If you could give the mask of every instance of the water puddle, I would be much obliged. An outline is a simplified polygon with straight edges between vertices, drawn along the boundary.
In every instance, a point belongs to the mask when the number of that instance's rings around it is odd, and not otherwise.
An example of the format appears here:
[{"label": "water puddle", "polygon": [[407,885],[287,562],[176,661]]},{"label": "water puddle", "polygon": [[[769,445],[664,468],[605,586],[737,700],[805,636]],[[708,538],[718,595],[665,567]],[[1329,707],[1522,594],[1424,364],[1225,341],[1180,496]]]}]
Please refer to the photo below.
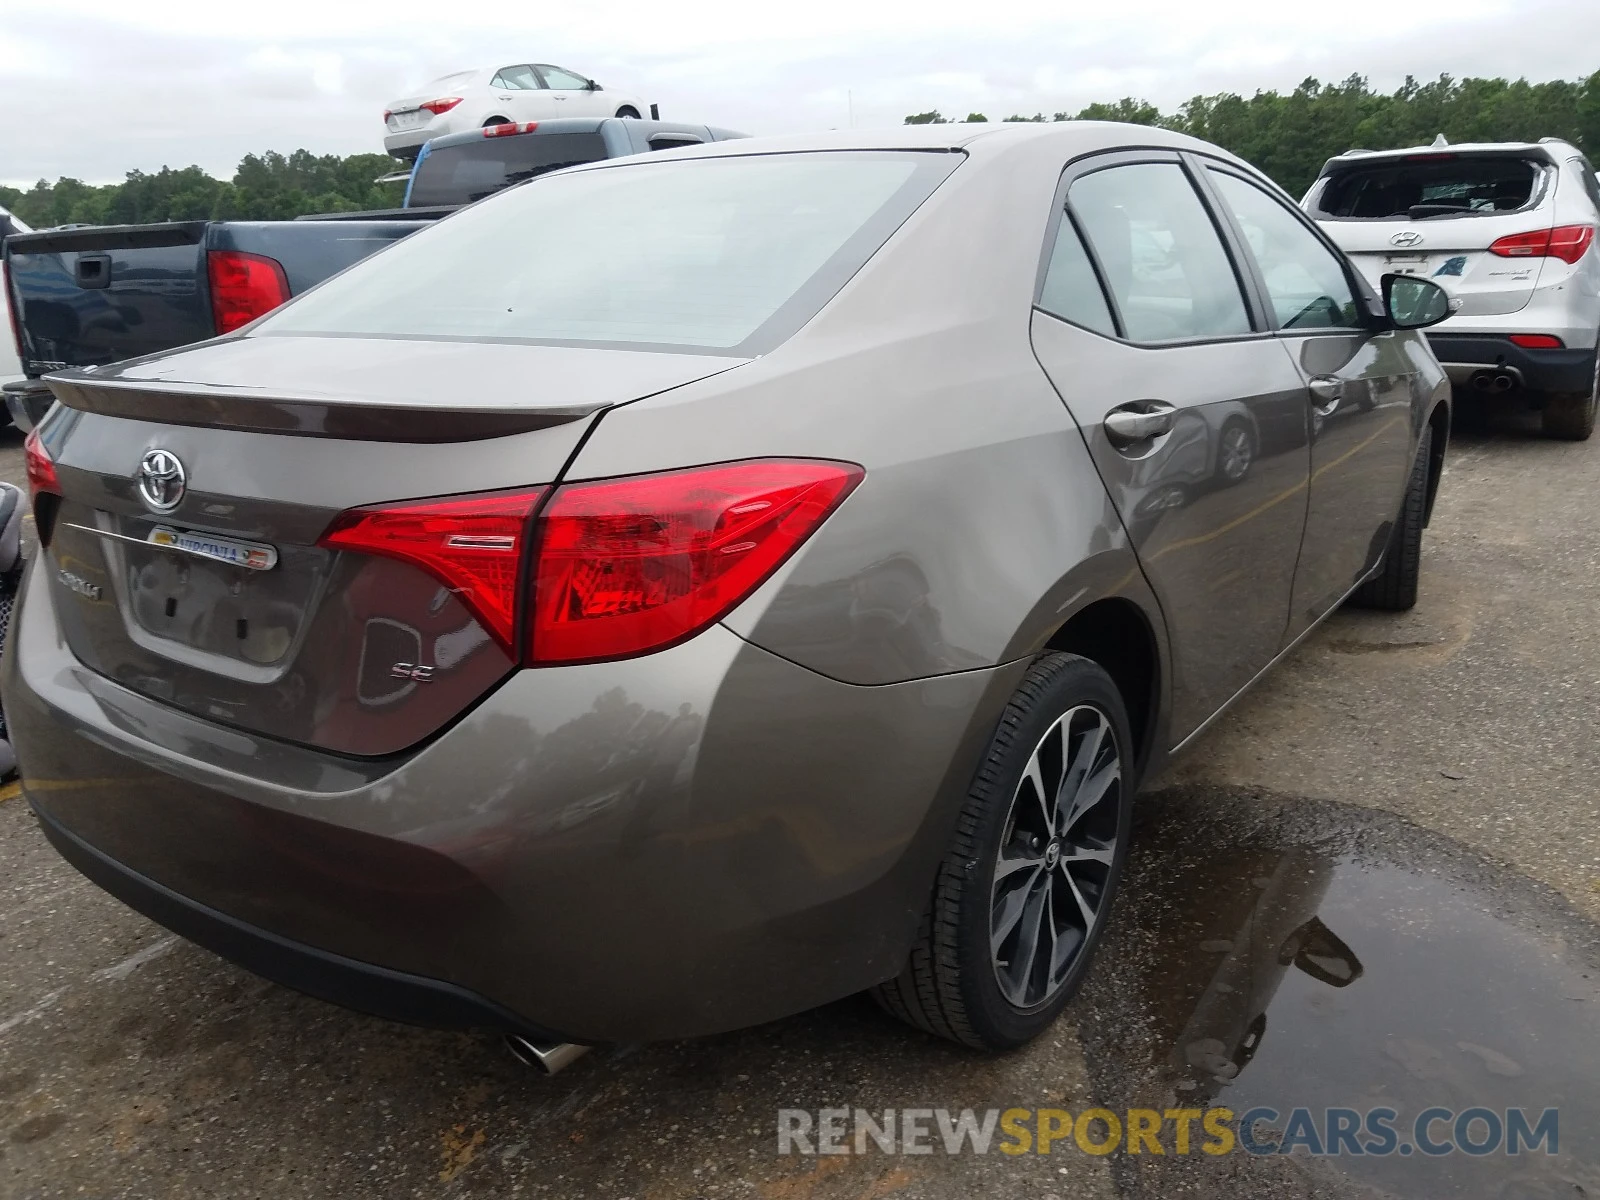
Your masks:
[{"label": "water puddle", "polygon": [[[1116,924],[1086,991],[1085,1045],[1100,1088],[1155,1107],[1269,1108],[1280,1116],[1260,1123],[1260,1142],[1274,1144],[1297,1107],[1311,1110],[1314,1143],[1327,1140],[1327,1109],[1394,1109],[1397,1143],[1392,1153],[1310,1157],[1303,1146],[1289,1155],[1230,1155],[1211,1163],[1148,1156],[1119,1161],[1119,1184],[1131,1195],[1173,1195],[1183,1174],[1229,1173],[1231,1194],[1310,1195],[1480,1196],[1512,1199],[1600,1197],[1600,974],[1595,968],[1596,931],[1553,894],[1384,814],[1297,800],[1278,810],[1270,798],[1194,794],[1173,792],[1137,840]],[[1506,1129],[1488,1153],[1425,1154],[1414,1138],[1417,1115],[1431,1109],[1525,1110],[1531,1128],[1546,1109],[1558,1109],[1558,1153],[1506,1154]],[[1434,1146],[1452,1141],[1453,1119],[1427,1128]],[[1491,1141],[1492,1125],[1477,1119],[1467,1137],[1478,1146]]]}]

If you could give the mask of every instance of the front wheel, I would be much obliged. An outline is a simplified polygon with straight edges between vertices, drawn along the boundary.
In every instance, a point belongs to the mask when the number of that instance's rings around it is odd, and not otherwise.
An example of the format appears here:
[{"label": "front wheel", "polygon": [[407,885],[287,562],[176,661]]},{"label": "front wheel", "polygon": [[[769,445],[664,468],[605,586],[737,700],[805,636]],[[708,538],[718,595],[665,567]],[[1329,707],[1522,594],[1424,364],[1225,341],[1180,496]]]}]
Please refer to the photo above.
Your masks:
[{"label": "front wheel", "polygon": [[631,106],[622,106],[617,111],[615,115],[619,118],[634,119],[640,119],[641,115],[639,111]]},{"label": "front wheel", "polygon": [[1415,606],[1419,587],[1422,535],[1426,517],[1428,475],[1433,432],[1431,426],[1424,429],[1399,516],[1391,531],[1379,573],[1361,585],[1350,601],[1355,606],[1390,611],[1406,611]]},{"label": "front wheel", "polygon": [[1033,664],[1004,712],[957,822],[954,839],[938,870],[931,901],[907,965],[898,977],[874,989],[875,998],[891,1013],[924,1030],[976,1048],[995,1051],[1022,1045],[1052,1024],[1081,981],[1105,925],[1128,845],[1133,781],[1130,732],[1123,699],[1108,674],[1095,663],[1077,656],[1049,653]]}]

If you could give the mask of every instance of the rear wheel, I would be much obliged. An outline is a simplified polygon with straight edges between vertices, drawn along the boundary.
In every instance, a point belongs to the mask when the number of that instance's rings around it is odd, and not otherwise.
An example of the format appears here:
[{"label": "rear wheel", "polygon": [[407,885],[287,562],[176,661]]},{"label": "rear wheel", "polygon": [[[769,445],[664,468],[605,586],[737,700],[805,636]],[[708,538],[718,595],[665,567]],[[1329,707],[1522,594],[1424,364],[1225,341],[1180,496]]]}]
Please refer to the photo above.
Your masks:
[{"label": "rear wheel", "polygon": [[1547,402],[1542,414],[1542,429],[1547,436],[1568,440],[1584,441],[1591,436],[1595,428],[1597,412],[1600,407],[1600,348],[1597,348],[1594,377],[1588,392],[1555,394]]},{"label": "rear wheel", "polygon": [[632,106],[623,106],[617,110],[615,115],[620,118],[637,119],[641,118],[640,112]]},{"label": "rear wheel", "polygon": [[1389,611],[1406,611],[1415,606],[1419,585],[1422,535],[1425,522],[1432,429],[1425,427],[1398,519],[1392,528],[1380,572],[1362,585],[1351,598],[1352,605]]},{"label": "rear wheel", "polygon": [[509,119],[502,116],[492,116],[484,121],[483,128],[504,125],[511,123]]},{"label": "rear wheel", "polygon": [[1123,700],[1109,675],[1095,663],[1077,656],[1050,653],[1035,662],[1006,708],[960,815],[953,841],[938,871],[930,906],[902,975],[874,989],[875,998],[892,1014],[927,1031],[983,1050],[1002,1050],[1025,1043],[1051,1025],[1080,982],[1103,930],[1125,857],[1131,817],[1132,780],[1131,739]]}]

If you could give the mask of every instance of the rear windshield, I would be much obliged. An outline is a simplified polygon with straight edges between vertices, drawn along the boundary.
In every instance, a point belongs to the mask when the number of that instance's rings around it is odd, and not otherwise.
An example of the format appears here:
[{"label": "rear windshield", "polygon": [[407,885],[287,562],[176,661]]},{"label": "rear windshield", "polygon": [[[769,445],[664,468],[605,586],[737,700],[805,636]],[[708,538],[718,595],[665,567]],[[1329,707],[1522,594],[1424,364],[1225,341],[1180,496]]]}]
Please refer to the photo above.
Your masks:
[{"label": "rear windshield", "polygon": [[664,161],[655,158],[549,176],[465,210],[382,251],[263,319],[253,334],[303,334],[527,342],[752,354],[765,352],[799,328],[845,283],[960,161],[959,155],[910,152],[823,152]]},{"label": "rear windshield", "polygon": [[1437,216],[1492,214],[1519,211],[1537,202],[1544,174],[1540,163],[1511,156],[1471,156],[1429,155],[1342,168],[1330,176],[1316,203],[1317,215],[1350,219],[1420,219]]},{"label": "rear windshield", "polygon": [[473,140],[432,150],[417,163],[406,204],[410,207],[465,204],[481,199],[511,185],[563,167],[606,159],[607,155],[603,137],[597,132],[578,133],[524,134]]}]

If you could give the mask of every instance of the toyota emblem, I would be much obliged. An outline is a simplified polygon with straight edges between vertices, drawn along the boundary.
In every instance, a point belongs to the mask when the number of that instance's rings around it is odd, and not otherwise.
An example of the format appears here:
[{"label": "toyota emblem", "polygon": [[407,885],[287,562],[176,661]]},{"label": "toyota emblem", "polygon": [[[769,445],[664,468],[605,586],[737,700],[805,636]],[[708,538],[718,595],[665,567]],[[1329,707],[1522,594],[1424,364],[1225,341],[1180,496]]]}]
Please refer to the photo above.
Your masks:
[{"label": "toyota emblem", "polygon": [[1415,247],[1423,244],[1423,237],[1418,231],[1408,230],[1394,234],[1390,240],[1391,244],[1397,247]]},{"label": "toyota emblem", "polygon": [[186,473],[182,463],[175,454],[163,449],[153,449],[146,452],[141,459],[138,475],[138,489],[144,504],[153,511],[165,513],[176,509],[183,500],[186,490]]}]

